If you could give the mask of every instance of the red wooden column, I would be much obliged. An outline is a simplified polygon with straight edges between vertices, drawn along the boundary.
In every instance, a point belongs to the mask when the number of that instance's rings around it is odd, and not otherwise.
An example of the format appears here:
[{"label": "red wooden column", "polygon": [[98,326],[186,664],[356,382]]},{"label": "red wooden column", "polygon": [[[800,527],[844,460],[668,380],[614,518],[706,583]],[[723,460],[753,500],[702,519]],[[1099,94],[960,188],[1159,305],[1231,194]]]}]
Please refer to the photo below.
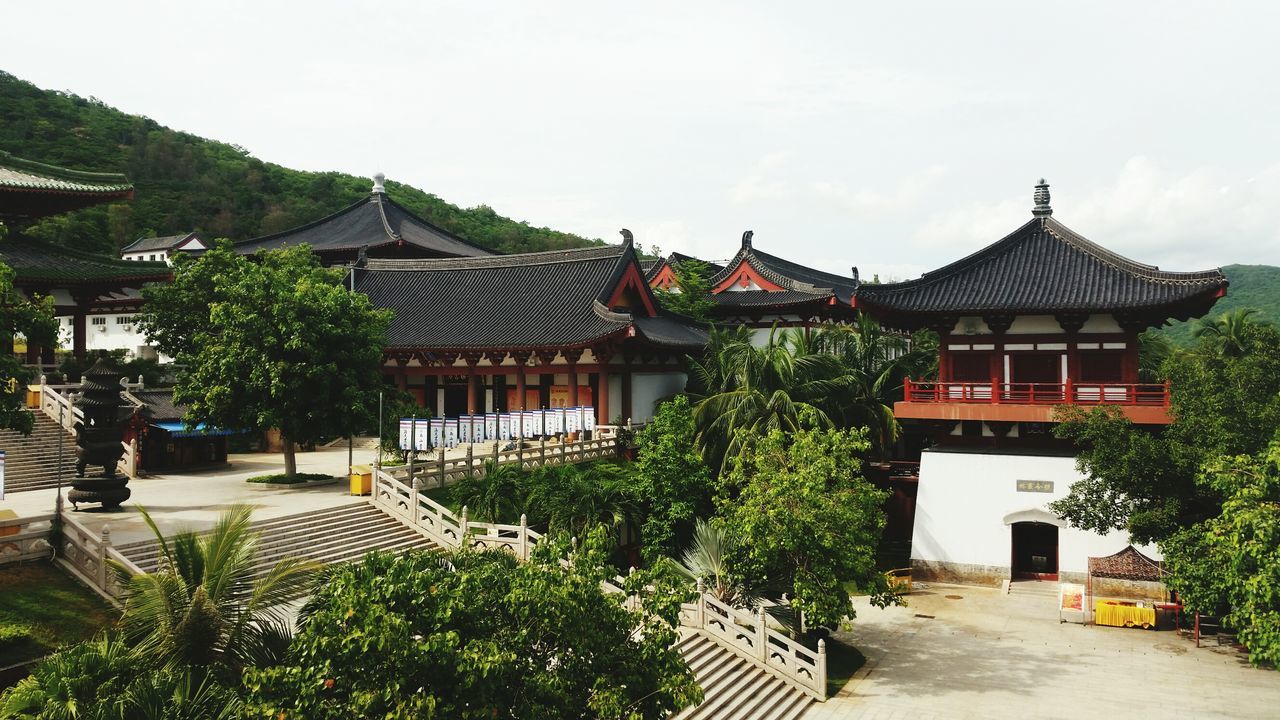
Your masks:
[{"label": "red wooden column", "polygon": [[73,353],[75,358],[80,361],[84,360],[87,354],[87,313],[82,305],[77,305],[73,317]]},{"label": "red wooden column", "polygon": [[524,411],[526,408],[526,368],[528,361],[532,354],[530,351],[519,351],[511,353],[516,362],[517,378],[517,393],[516,407],[511,409]]},{"label": "red wooden column", "polygon": [[[498,383],[499,374],[496,373],[488,377],[487,381],[492,387],[492,395],[491,399],[487,397],[484,412],[488,413],[496,411],[498,407],[504,407],[509,411],[513,408],[506,408],[505,398],[499,398]],[[506,351],[490,351],[483,354],[493,368],[497,368],[501,366],[507,355]],[[503,383],[505,389],[505,377]]]},{"label": "red wooden column", "polygon": [[609,409],[608,361],[613,356],[613,349],[603,346],[598,346],[592,350],[599,366],[598,375],[598,389],[596,401],[597,424],[604,425],[610,423]]},{"label": "red wooden column", "polygon": [[582,349],[574,350],[563,350],[561,354],[565,357],[567,364],[567,369],[569,398],[568,403],[570,407],[577,407],[579,403],[578,377],[576,365],[583,353]]},{"label": "red wooden column", "polygon": [[397,366],[394,375],[397,389],[402,392],[407,392],[407,374],[405,369],[409,358],[404,356],[396,356],[395,361]]},{"label": "red wooden column", "polygon": [[466,380],[467,388],[467,413],[472,416],[478,412],[477,392],[476,383],[477,378],[476,371],[476,366],[479,360],[479,354],[468,354],[463,357],[466,364],[467,370]]}]

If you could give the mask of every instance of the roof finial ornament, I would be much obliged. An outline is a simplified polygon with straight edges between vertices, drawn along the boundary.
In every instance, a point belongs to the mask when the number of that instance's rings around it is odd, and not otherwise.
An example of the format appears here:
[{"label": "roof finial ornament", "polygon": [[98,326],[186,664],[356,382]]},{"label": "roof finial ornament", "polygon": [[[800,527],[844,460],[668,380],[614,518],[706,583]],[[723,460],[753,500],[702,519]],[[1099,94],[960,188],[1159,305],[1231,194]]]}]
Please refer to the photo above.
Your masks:
[{"label": "roof finial ornament", "polygon": [[1050,205],[1050,197],[1049,186],[1043,177],[1035,187],[1033,198],[1035,205],[1033,209],[1033,215],[1037,217],[1044,217],[1051,216],[1053,211]]},{"label": "roof finial ornament", "polygon": [[742,238],[742,247],[744,250],[748,250],[752,249],[752,239],[754,234],[752,230],[748,230],[743,233]]},{"label": "roof finial ornament", "polygon": [[385,181],[385,176],[382,172],[378,172],[373,177],[374,183],[372,189],[373,193],[385,194],[385,189],[384,185]]},{"label": "roof finial ornament", "polygon": [[366,243],[361,246],[358,251],[358,256],[355,265],[358,267],[363,268],[367,266],[369,245]]},{"label": "roof finial ornament", "polygon": [[634,237],[632,232],[628,229],[622,228],[619,233],[623,236],[623,245],[627,247],[632,247],[634,243]]},{"label": "roof finial ornament", "polygon": [[852,266],[852,278],[854,282],[855,286],[860,284],[860,277],[859,270],[857,266]]}]

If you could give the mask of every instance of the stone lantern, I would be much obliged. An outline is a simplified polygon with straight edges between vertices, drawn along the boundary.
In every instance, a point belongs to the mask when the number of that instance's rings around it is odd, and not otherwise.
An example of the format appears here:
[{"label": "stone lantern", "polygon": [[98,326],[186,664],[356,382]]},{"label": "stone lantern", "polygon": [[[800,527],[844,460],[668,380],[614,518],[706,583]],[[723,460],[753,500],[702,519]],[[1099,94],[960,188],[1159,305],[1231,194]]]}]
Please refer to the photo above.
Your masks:
[{"label": "stone lantern", "polygon": [[[131,491],[127,487],[128,477],[117,473],[117,465],[124,452],[122,441],[125,426],[120,417],[121,398],[120,371],[104,357],[83,373],[80,395],[75,404],[84,414],[77,427],[77,473],[68,496],[73,505],[98,502],[105,508],[116,508],[131,496]],[[94,476],[86,476],[86,469],[90,466],[102,468],[102,472]]]}]

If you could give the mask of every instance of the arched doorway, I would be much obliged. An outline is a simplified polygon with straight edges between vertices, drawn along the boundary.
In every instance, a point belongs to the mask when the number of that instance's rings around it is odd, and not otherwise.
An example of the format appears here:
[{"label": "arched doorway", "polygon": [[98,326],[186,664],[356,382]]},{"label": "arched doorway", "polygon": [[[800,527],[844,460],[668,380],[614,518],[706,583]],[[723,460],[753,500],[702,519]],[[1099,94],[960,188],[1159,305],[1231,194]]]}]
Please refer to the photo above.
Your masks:
[{"label": "arched doorway", "polygon": [[1011,568],[1014,579],[1035,579],[1056,581],[1058,577],[1058,537],[1059,529],[1056,525],[1042,522],[1026,521],[1011,523]]}]

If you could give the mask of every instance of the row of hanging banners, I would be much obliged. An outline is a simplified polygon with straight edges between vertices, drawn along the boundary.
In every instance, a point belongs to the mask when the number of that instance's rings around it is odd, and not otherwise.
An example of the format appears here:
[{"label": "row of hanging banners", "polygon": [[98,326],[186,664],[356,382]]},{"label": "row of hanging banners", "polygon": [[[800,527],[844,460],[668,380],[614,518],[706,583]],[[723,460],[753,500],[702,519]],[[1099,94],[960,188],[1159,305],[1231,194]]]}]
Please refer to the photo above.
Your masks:
[{"label": "row of hanging banners", "polygon": [[419,420],[412,418],[401,418],[399,426],[399,445],[402,450],[409,450],[412,437],[414,450],[423,450],[443,447],[452,448],[465,443],[478,443],[546,437],[566,433],[595,431],[595,412],[593,407],[563,408],[477,415],[466,415],[455,418],[436,418]]}]

